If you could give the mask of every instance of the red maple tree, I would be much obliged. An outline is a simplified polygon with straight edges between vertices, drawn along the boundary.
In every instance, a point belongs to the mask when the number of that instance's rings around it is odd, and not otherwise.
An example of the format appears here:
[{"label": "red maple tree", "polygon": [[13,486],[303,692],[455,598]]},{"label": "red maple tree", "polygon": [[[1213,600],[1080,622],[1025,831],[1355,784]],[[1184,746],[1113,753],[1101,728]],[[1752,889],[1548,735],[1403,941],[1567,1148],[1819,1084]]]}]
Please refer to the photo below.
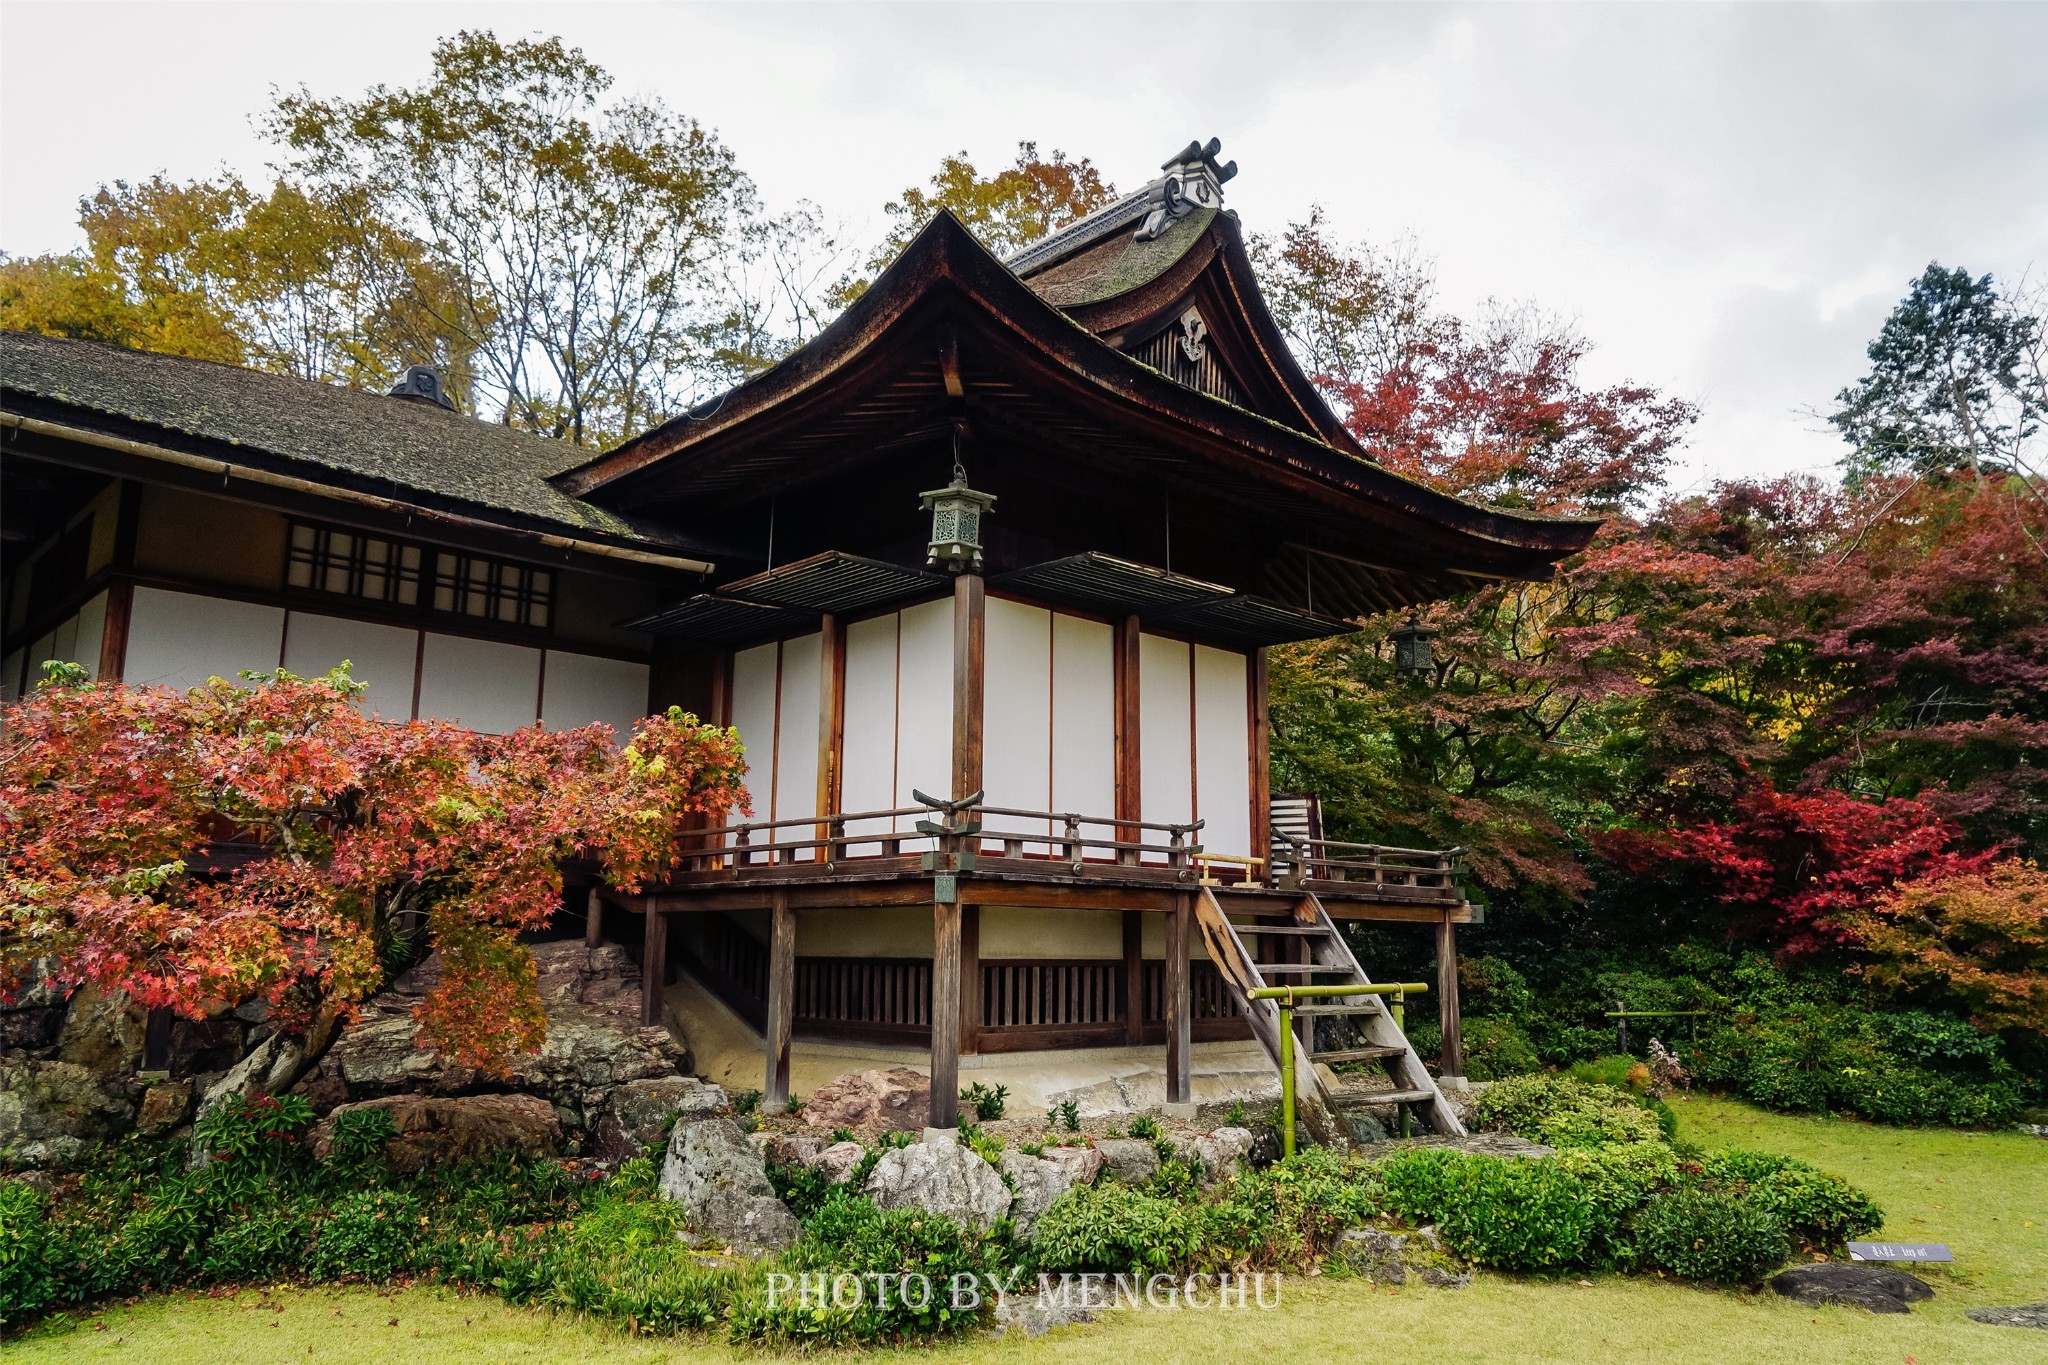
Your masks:
[{"label": "red maple tree", "polygon": [[57,676],[0,713],[0,857],[4,857],[0,988],[13,988],[31,973],[108,990],[197,1019],[221,1007],[261,999],[284,1033],[303,1037],[302,1070],[382,980],[393,951],[439,950],[445,971],[418,1011],[422,1042],[489,1069],[540,1043],[545,1030],[532,959],[517,935],[545,926],[560,900],[564,859],[593,858],[611,883],[630,890],[672,868],[685,827],[745,803],[738,737],[676,710],[643,720],[622,749],[605,726],[487,736],[437,721],[388,722],[363,715],[355,703],[364,689],[342,667],[323,679],[301,679],[282,671],[235,684],[217,678],[190,693]]}]

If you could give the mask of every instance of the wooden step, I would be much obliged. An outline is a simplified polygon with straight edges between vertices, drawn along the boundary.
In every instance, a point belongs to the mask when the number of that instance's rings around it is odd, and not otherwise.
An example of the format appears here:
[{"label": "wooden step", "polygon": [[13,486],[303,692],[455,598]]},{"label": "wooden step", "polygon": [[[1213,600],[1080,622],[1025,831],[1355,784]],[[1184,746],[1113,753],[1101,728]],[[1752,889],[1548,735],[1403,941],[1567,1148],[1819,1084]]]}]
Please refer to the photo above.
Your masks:
[{"label": "wooden step", "polygon": [[1433,1091],[1417,1089],[1413,1090],[1375,1091],[1340,1088],[1332,1093],[1332,1100],[1341,1105],[1366,1106],[1379,1106],[1432,1101],[1437,1097]]},{"label": "wooden step", "polygon": [[[1275,974],[1288,975],[1297,975],[1319,973],[1348,973],[1349,968],[1316,963],[1253,963],[1262,977]],[[1328,984],[1346,984],[1341,982]]]},{"label": "wooden step", "polygon": [[1291,924],[1270,926],[1233,924],[1233,928],[1241,935],[1249,933],[1262,935],[1329,936],[1329,932],[1320,926]]},{"label": "wooden step", "polygon": [[1335,1050],[1310,1052],[1309,1056],[1312,1061],[1326,1062],[1380,1060],[1403,1056],[1407,1049],[1397,1046],[1372,1045]]}]

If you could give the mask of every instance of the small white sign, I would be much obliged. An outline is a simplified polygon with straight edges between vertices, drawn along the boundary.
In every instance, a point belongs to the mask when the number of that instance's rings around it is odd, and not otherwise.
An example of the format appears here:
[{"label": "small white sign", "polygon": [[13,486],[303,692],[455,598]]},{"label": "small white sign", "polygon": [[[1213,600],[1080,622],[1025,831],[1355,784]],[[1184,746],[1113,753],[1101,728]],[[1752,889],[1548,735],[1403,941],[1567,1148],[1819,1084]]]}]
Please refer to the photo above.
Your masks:
[{"label": "small white sign", "polygon": [[1852,1259],[1862,1261],[1951,1262],[1954,1258],[1948,1245],[1944,1244],[1865,1242],[1850,1241],[1847,1245]]}]

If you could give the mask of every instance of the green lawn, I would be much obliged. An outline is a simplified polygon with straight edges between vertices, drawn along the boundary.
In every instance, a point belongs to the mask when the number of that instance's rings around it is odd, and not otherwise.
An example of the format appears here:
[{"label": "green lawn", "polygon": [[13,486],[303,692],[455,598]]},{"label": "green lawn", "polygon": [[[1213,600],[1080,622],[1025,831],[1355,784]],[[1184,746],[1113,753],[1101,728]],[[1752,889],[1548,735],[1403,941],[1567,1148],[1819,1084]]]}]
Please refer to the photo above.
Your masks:
[{"label": "green lawn", "polygon": [[[1959,1257],[1954,1273],[1930,1273],[1939,1297],[1902,1319],[1843,1309],[1808,1309],[1777,1298],[1707,1291],[1652,1279],[1536,1282],[1485,1274],[1466,1291],[1388,1290],[1354,1282],[1290,1281],[1278,1312],[1122,1313],[1036,1341],[983,1339],[947,1348],[898,1352],[936,1361],[1099,1362],[1122,1365],[1229,1359],[1492,1361],[1913,1362],[2038,1362],[2048,1357],[2048,1334],[1970,1323],[1964,1307],[2048,1300],[2048,1143],[2019,1135],[1935,1132],[1779,1116],[1718,1099],[1675,1101],[1683,1136],[1707,1146],[1743,1145],[1789,1152],[1839,1172],[1870,1190],[1885,1206],[1891,1238],[1949,1242]],[[280,1288],[218,1297],[162,1298],[109,1310],[73,1328],[55,1324],[7,1347],[9,1365],[65,1361],[149,1361],[156,1365],[267,1365],[277,1362],[505,1361],[723,1361],[760,1356],[698,1341],[637,1341],[569,1318],[508,1308],[493,1299],[429,1289],[390,1291]]]}]

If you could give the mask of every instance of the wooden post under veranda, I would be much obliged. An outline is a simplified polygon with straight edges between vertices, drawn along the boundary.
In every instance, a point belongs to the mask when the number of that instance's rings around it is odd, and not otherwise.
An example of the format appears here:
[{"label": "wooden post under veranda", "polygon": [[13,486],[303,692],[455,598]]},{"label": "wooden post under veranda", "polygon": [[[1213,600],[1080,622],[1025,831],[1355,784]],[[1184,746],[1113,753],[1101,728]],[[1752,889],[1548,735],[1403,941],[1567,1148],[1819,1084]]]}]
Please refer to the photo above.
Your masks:
[{"label": "wooden post under veranda", "polygon": [[770,940],[767,973],[767,1015],[764,1031],[766,1067],[762,1106],[765,1113],[786,1112],[790,1098],[796,918],[786,891],[775,892],[770,909]]},{"label": "wooden post under veranda", "polygon": [[1163,989],[1166,1032],[1166,1105],[1184,1110],[1191,1106],[1191,984],[1190,957],[1192,945],[1193,897],[1186,893],[1176,893],[1167,919]]},{"label": "wooden post under veranda", "polygon": [[658,907],[658,901],[650,897],[646,902],[642,958],[642,998],[641,1019],[642,1025],[655,1025],[661,1021],[662,991],[665,983],[667,928],[666,916]]},{"label": "wooden post under veranda", "polygon": [[1438,998],[1441,1032],[1440,1077],[1447,1078],[1464,1076],[1455,927],[1447,910],[1440,919],[1437,929]]}]

